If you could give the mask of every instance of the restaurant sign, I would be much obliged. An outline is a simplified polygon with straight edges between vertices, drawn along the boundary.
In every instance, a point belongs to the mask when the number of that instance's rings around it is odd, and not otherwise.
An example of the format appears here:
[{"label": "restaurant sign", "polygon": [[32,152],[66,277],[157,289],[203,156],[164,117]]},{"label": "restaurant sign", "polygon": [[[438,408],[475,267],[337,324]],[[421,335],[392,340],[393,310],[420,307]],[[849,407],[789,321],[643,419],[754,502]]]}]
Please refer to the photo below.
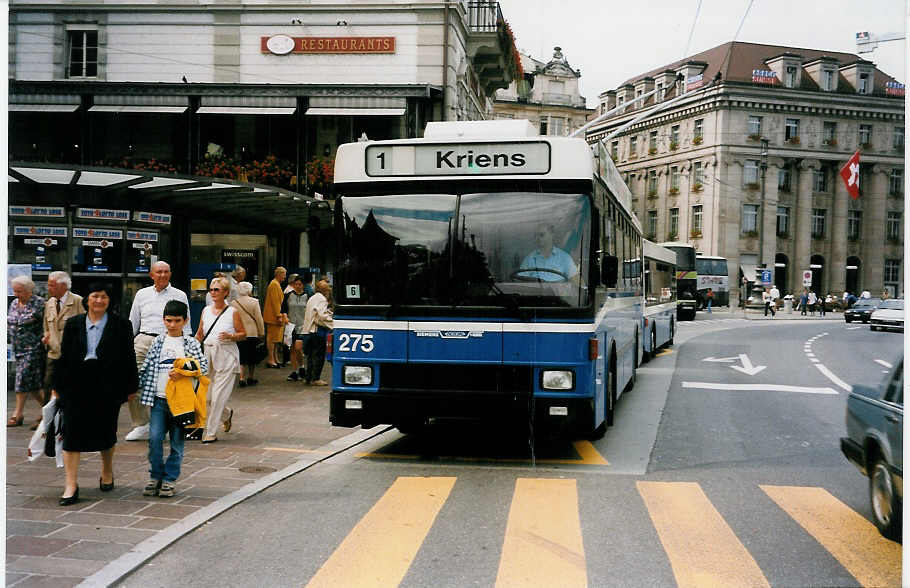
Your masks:
[{"label": "restaurant sign", "polygon": [[395,53],[395,37],[292,37],[285,35],[276,35],[269,37],[261,37],[261,52],[279,55],[285,55],[290,53],[303,54],[338,54]]}]

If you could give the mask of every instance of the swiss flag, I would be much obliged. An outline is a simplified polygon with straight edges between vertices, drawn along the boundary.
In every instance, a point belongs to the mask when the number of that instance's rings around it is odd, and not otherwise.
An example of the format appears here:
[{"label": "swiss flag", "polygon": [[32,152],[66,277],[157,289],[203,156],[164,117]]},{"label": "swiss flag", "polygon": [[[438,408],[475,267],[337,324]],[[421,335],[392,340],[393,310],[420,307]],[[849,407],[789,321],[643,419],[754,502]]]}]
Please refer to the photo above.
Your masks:
[{"label": "swiss flag", "polygon": [[860,160],[859,150],[857,150],[844,166],[840,170],[839,174],[843,180],[850,197],[855,200],[859,198],[859,182]]}]

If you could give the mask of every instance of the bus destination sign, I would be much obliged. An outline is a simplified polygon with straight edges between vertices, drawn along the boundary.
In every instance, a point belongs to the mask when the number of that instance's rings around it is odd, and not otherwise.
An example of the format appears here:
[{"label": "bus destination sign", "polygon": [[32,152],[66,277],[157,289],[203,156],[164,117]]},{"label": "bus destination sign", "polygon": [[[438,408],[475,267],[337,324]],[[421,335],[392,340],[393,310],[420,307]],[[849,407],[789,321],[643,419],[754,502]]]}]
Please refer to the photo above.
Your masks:
[{"label": "bus destination sign", "polygon": [[366,173],[370,176],[455,176],[534,174],[547,174],[550,169],[550,144],[542,142],[533,142],[411,145],[384,145],[368,146],[365,151],[366,157]]}]

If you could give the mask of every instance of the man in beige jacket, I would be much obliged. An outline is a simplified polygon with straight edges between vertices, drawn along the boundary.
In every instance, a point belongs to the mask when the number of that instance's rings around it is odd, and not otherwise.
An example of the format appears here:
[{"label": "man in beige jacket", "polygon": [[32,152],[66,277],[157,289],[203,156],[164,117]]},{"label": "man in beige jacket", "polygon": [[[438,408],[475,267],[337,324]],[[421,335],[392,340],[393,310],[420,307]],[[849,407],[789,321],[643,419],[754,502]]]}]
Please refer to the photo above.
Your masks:
[{"label": "man in beige jacket", "polygon": [[71,291],[71,277],[63,271],[56,271],[49,274],[47,287],[49,297],[45,305],[43,335],[42,341],[47,347],[47,358],[45,376],[45,403],[49,399],[53,385],[56,363],[61,355],[61,342],[65,324],[69,318],[86,313],[83,303],[83,298]]}]

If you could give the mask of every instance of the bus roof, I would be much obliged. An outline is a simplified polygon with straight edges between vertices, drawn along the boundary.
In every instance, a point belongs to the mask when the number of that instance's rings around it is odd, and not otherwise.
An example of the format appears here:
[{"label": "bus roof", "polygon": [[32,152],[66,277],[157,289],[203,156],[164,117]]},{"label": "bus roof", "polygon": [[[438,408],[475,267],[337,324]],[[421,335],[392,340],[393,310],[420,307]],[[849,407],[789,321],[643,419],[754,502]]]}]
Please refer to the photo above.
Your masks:
[{"label": "bus roof", "polygon": [[727,258],[720,256],[705,255],[698,253],[696,255],[697,260],[698,259],[723,260],[726,260]]},{"label": "bus roof", "polygon": [[643,239],[643,255],[645,258],[649,258],[666,263],[671,264],[675,266],[677,262],[677,258],[676,253],[668,249],[646,239]]},{"label": "bus roof", "polygon": [[673,241],[669,241],[671,242],[666,242],[658,243],[659,246],[667,248],[671,247],[682,248],[694,249],[693,245],[683,242]]}]

